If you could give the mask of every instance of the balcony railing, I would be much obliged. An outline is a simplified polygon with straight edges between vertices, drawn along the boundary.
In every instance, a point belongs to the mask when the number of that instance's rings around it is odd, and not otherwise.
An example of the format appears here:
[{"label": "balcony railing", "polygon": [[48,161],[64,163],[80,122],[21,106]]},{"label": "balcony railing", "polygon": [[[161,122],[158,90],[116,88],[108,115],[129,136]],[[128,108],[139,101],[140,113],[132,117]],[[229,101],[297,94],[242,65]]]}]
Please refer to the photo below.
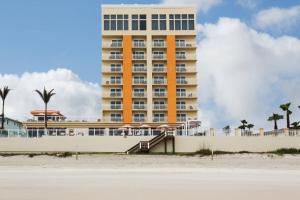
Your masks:
[{"label": "balcony railing", "polygon": [[110,56],[109,54],[109,59],[114,60],[118,60],[123,59],[123,55],[117,55],[111,54]]},{"label": "balcony railing", "polygon": [[165,92],[154,92],[153,95],[155,97],[164,97],[168,94]]},{"label": "balcony railing", "polygon": [[183,122],[187,121],[187,118],[185,117],[178,117],[175,119],[179,122]]},{"label": "balcony railing", "polygon": [[147,84],[146,80],[133,80],[133,84],[138,85]]},{"label": "balcony railing", "polygon": [[153,109],[158,110],[163,110],[167,108],[167,106],[165,105],[161,105],[163,104],[158,105],[154,104],[153,107]]},{"label": "balcony railing", "polygon": [[186,72],[188,70],[184,67],[177,67],[176,70],[176,72]]},{"label": "balcony railing", "polygon": [[153,84],[166,84],[166,80],[153,80]]},{"label": "balcony railing", "polygon": [[193,105],[186,105],[182,104],[180,105],[176,105],[176,109],[181,110],[194,110],[197,108]]},{"label": "balcony railing", "polygon": [[153,46],[156,47],[165,47],[165,42],[153,42]]},{"label": "balcony railing", "polygon": [[112,42],[110,46],[113,47],[122,47],[122,42]]},{"label": "balcony railing", "polygon": [[176,84],[188,84],[188,81],[183,79],[184,80],[180,79],[182,80],[176,80]]},{"label": "balcony railing", "polygon": [[117,105],[111,104],[110,107],[110,109],[114,110],[118,110],[122,109],[122,105]]},{"label": "balcony railing", "polygon": [[110,97],[121,97],[122,95],[122,93],[121,92],[117,92],[115,93],[110,93]]},{"label": "balcony railing", "polygon": [[119,117],[112,117],[110,118],[111,122],[122,122],[123,119]]},{"label": "balcony railing", "polygon": [[165,72],[166,68],[162,67],[154,67],[153,70],[155,72]]},{"label": "balcony railing", "polygon": [[122,68],[110,68],[110,72],[122,72]]},{"label": "balcony railing", "polygon": [[179,97],[186,97],[188,95],[184,92],[176,92],[176,96]]},{"label": "balcony railing", "polygon": [[144,117],[134,117],[133,120],[135,122],[145,122],[146,120],[146,118]]},{"label": "balcony railing", "polygon": [[176,55],[176,59],[181,60],[186,59],[186,55]]},{"label": "balcony railing", "polygon": [[144,104],[133,104],[133,109],[141,110],[146,109],[146,105]]},{"label": "balcony railing", "polygon": [[145,55],[143,55],[133,54],[133,59],[136,60],[141,60],[145,59]]},{"label": "balcony railing", "polygon": [[134,92],[133,95],[133,97],[144,97],[145,95],[145,93],[143,92]]},{"label": "balcony railing", "polygon": [[167,57],[164,55],[159,55],[153,54],[152,58],[153,56],[153,59],[162,60],[163,60]]},{"label": "balcony railing", "polygon": [[113,80],[110,81],[108,80],[104,82],[106,85],[121,85],[122,84],[122,80],[117,80],[111,81]]},{"label": "balcony railing", "polygon": [[166,117],[154,117],[153,120],[153,122],[165,122],[166,121]]},{"label": "balcony railing", "polygon": [[143,41],[134,41],[133,43],[133,47],[145,47],[145,42]]},{"label": "balcony railing", "polygon": [[142,67],[134,67],[133,70],[133,72],[146,72],[147,71],[146,68]]}]

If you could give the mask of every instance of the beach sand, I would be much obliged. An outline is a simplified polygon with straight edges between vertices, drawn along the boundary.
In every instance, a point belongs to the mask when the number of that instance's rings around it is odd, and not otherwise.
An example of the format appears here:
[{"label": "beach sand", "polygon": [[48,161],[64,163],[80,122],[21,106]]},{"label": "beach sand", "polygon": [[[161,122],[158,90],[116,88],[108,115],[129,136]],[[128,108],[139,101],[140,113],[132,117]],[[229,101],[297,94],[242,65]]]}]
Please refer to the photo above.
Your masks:
[{"label": "beach sand", "polygon": [[231,200],[235,199],[246,200],[264,199],[281,200],[285,199],[294,200],[300,200],[300,156],[286,155],[285,156],[252,154],[218,155],[212,161],[210,157],[189,156],[149,155],[81,155],[77,161],[75,157],[61,158],[46,156],[39,156],[32,158],[25,156],[0,157],[0,200],[56,200],[60,199],[69,200],[119,199],[126,200],[143,200],[162,199],[166,200],[201,199],[214,199]]}]

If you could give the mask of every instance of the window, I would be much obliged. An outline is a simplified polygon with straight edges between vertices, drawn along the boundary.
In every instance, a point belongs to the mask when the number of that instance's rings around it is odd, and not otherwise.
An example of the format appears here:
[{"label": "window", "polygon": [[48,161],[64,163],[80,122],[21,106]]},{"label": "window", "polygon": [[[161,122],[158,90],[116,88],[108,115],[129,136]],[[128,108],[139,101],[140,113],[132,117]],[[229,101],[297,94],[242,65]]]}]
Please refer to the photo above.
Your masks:
[{"label": "window", "polygon": [[104,30],[128,30],[128,15],[124,15],[121,14],[117,15],[104,15]]},{"label": "window", "polygon": [[156,72],[164,72],[165,70],[164,64],[160,63],[161,64],[154,64],[153,67],[153,71]]},{"label": "window", "polygon": [[194,25],[195,21],[194,18],[194,14],[170,14],[169,17],[169,29],[172,30],[193,30],[195,29]]},{"label": "window", "polygon": [[121,64],[111,64],[110,68],[111,66],[111,72],[121,72]]},{"label": "window", "polygon": [[176,64],[176,71],[179,72],[186,72],[186,65],[184,64]]},{"label": "window", "polygon": [[158,97],[162,97],[166,95],[166,89],[164,88],[155,88],[154,91],[154,96]]},{"label": "window", "polygon": [[104,136],[105,134],[105,129],[103,128],[89,128],[89,136]]},{"label": "window", "polygon": [[122,92],[121,88],[114,88],[110,89],[110,96],[113,97],[117,97],[121,96]]},{"label": "window", "polygon": [[110,108],[113,109],[121,109],[122,108],[122,104],[121,101],[111,101],[110,104]]},{"label": "window", "polygon": [[[119,113],[111,113],[111,121],[114,122],[120,122],[122,119],[121,114]],[[110,130],[111,132],[111,129]]]},{"label": "window", "polygon": [[154,109],[158,109],[158,110],[162,109],[166,109],[166,105],[165,101],[154,101]]},{"label": "window", "polygon": [[186,95],[186,89],[182,88],[178,88],[177,90],[176,88],[176,96],[180,96],[178,97],[182,96],[185,97]]},{"label": "window", "polygon": [[146,84],[146,81],[144,76],[136,76],[132,77],[134,78],[134,84]]},{"label": "window", "polygon": [[153,79],[154,84],[165,84],[165,80],[164,76],[154,76]]},{"label": "window", "polygon": [[133,71],[136,72],[145,72],[146,71],[145,64],[137,63],[138,64],[134,64],[133,67]]},{"label": "window", "polygon": [[165,121],[165,114],[163,113],[156,113],[155,112],[153,121],[156,122],[160,122]]},{"label": "window", "polygon": [[132,15],[132,30],[145,30],[147,29],[146,20],[146,15],[144,14],[139,14],[141,15],[134,14],[136,15]]},{"label": "window", "polygon": [[119,76],[111,76],[110,79],[111,84],[121,84],[121,77]]},{"label": "window", "polygon": [[176,104],[176,109],[186,109],[186,102],[184,101],[177,101]]},{"label": "window", "polygon": [[183,122],[186,121],[186,114],[184,113],[179,113],[175,116],[177,117],[177,121]]},{"label": "window", "polygon": [[135,97],[143,97],[145,94],[145,89],[143,88],[134,88],[133,93]]},{"label": "window", "polygon": [[154,15],[152,15],[152,30],[166,30],[166,15],[164,14],[159,14],[161,15],[156,14]]},{"label": "window", "polygon": [[145,120],[145,114],[141,113],[135,113],[134,116],[134,121],[137,122],[144,122]]}]

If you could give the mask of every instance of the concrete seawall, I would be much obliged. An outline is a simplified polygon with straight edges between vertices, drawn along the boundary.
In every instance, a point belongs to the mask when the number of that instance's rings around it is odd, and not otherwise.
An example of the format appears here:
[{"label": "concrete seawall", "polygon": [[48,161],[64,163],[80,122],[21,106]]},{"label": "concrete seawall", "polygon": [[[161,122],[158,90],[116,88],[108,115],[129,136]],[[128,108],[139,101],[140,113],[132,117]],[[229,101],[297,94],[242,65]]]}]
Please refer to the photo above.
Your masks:
[{"label": "concrete seawall", "polygon": [[[0,152],[42,152],[65,151],[76,152],[74,151],[83,152],[124,152],[131,147],[141,141],[146,141],[151,139],[151,136],[137,136],[131,137],[113,136],[85,137],[87,136],[79,137],[68,137],[63,136],[59,137],[26,138],[0,138]],[[191,136],[187,137],[181,136],[175,136],[175,149],[177,153],[189,153],[197,151],[201,149],[207,148],[215,150],[235,152],[241,151],[258,152],[262,152],[271,151],[282,148],[296,148],[300,149],[300,137],[281,136],[273,137],[275,136],[259,137],[247,137],[229,136],[201,137]],[[156,152],[164,152],[164,144],[159,144],[151,151]],[[170,153],[172,149],[171,141],[167,144]]]}]

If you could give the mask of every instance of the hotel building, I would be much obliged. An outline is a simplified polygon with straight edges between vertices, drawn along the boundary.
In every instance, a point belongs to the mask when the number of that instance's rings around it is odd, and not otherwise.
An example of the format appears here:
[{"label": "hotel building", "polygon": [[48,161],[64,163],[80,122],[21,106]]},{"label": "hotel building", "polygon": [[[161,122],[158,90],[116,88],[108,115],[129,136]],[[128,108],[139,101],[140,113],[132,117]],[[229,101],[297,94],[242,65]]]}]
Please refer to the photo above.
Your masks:
[{"label": "hotel building", "polygon": [[102,117],[102,123],[113,123],[132,124],[136,123],[165,124],[176,124],[197,119],[197,96],[196,63],[196,9],[192,7],[182,7],[147,5],[102,5]]}]

